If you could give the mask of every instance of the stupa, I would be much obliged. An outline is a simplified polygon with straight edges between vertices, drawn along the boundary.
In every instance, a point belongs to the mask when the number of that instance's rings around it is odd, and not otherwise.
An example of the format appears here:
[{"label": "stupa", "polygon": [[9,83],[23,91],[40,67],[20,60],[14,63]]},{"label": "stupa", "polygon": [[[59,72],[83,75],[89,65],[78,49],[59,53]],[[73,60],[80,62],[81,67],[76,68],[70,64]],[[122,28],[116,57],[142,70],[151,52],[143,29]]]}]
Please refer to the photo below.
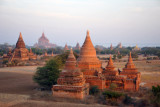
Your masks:
[{"label": "stupa", "polygon": [[85,71],[84,74],[85,75],[95,75],[97,70],[98,72],[102,70],[101,67],[101,63],[97,57],[96,55],[96,51],[94,47],[90,38],[90,35],[88,30],[87,32],[86,38],[85,40],[82,47],[81,48],[80,55],[78,59],[77,60],[78,66],[81,70]]},{"label": "stupa", "polygon": [[113,50],[113,47],[111,43],[110,50]]},{"label": "stupa", "polygon": [[109,62],[108,60],[108,65],[106,67],[105,71],[103,71],[103,74],[109,76],[107,75],[114,76],[118,75],[118,71],[116,71],[114,66],[113,63],[111,55],[110,54]]},{"label": "stupa", "polygon": [[122,48],[122,46],[121,41],[117,46],[118,48]]},{"label": "stupa", "polygon": [[127,76],[123,76],[119,75],[119,74],[118,70],[115,70],[115,67],[114,67],[111,55],[110,56],[108,63],[108,64],[103,72],[104,77],[105,75],[106,83],[106,88],[108,88],[112,85],[110,84],[114,84],[112,83],[116,84],[117,88],[116,86],[116,89],[124,89]]},{"label": "stupa", "polygon": [[119,74],[122,75],[126,75],[128,79],[127,83],[129,84],[125,86],[127,86],[126,89],[131,90],[135,90],[133,89],[138,90],[139,88],[140,80],[141,76],[140,72],[136,71],[138,70],[136,69],[134,63],[133,65],[132,55],[131,57],[131,52],[130,52],[128,61],[126,65],[125,64],[125,68],[123,68],[123,71]]},{"label": "stupa", "polygon": [[73,56],[73,52],[71,48],[70,53],[66,61],[64,70],[60,73],[60,76],[57,81],[57,85],[53,85],[52,92],[53,92],[53,96],[62,97],[70,98],[83,99],[85,96],[89,94],[89,84],[85,83],[85,79],[83,75],[83,72],[79,71],[76,67],[76,59],[74,55]]},{"label": "stupa", "polygon": [[105,87],[105,81],[102,75],[101,74],[102,72],[101,63],[97,57],[96,55],[96,51],[94,47],[90,38],[90,35],[88,30],[87,33],[86,38],[85,40],[82,47],[81,46],[80,54],[79,58],[77,60],[77,64],[78,66],[85,76],[86,80],[86,82],[90,84],[90,86],[96,86],[94,85],[98,86],[99,89],[104,89]]},{"label": "stupa", "polygon": [[51,56],[55,56],[54,55],[52,50]]},{"label": "stupa", "polygon": [[64,51],[69,51],[68,45],[66,44],[65,43]]},{"label": "stupa", "polygon": [[44,55],[45,57],[48,56],[47,51],[45,51]]},{"label": "stupa", "polygon": [[138,46],[137,44],[132,50],[135,51],[140,51],[141,50]]},{"label": "stupa", "polygon": [[8,55],[4,54],[6,55],[3,55],[3,60],[8,60],[12,55],[12,51],[10,47],[9,50],[7,54]]},{"label": "stupa", "polygon": [[33,53],[31,48],[30,47],[29,55],[29,59],[32,60],[36,60],[37,58],[37,56]]},{"label": "stupa", "polygon": [[79,43],[77,43],[75,48],[73,49],[77,50],[80,50],[80,46]]}]

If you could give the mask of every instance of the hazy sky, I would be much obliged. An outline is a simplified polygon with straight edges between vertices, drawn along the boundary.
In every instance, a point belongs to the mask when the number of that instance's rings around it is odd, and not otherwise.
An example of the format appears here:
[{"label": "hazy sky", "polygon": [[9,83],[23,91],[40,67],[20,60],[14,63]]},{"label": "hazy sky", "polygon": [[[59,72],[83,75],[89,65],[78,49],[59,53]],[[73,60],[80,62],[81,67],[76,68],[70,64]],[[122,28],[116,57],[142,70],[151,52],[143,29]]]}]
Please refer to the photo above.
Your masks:
[{"label": "hazy sky", "polygon": [[32,45],[37,42],[43,31],[50,42],[59,45],[63,46],[66,44],[74,46],[78,41],[81,46],[84,41],[86,34],[86,30],[89,29],[92,41],[94,45],[110,46],[110,44],[116,45],[120,42],[122,42],[122,45],[133,46],[137,44],[140,46],[160,46],[160,0],[0,0],[0,44],[4,43],[15,44],[18,38],[20,32],[22,32],[22,35],[27,46],[28,45]]}]

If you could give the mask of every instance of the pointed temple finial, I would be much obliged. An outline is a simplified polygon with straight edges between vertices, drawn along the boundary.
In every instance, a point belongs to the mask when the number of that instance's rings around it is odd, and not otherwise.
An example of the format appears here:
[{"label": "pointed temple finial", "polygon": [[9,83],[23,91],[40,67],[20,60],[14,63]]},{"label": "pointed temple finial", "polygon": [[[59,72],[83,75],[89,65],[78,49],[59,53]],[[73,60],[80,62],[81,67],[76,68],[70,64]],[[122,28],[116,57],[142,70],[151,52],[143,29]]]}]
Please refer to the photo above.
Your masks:
[{"label": "pointed temple finial", "polygon": [[108,66],[107,64],[106,69],[110,70],[114,70],[114,67],[111,55],[110,53],[109,61],[108,62]]},{"label": "pointed temple finial", "polygon": [[53,48],[52,51],[51,56],[54,56],[53,52]]},{"label": "pointed temple finial", "polygon": [[71,47],[70,52],[66,61],[65,65],[65,69],[68,70],[75,70],[76,68],[76,59],[73,53],[73,51]]},{"label": "pointed temple finial", "polygon": [[133,68],[131,69],[135,68],[135,66],[132,59],[131,52],[130,52],[127,64],[126,63],[125,68],[129,69]]},{"label": "pointed temple finial", "polygon": [[21,32],[20,33],[18,40],[16,44],[16,48],[25,48],[25,44],[23,40],[23,38]]},{"label": "pointed temple finial", "polygon": [[20,31],[19,39],[20,38],[22,38],[22,35]]},{"label": "pointed temple finial", "polygon": [[131,51],[129,55],[129,60],[127,61],[132,62],[133,62],[131,54]]},{"label": "pointed temple finial", "polygon": [[70,53],[73,53],[72,47],[70,50]]},{"label": "pointed temple finial", "polygon": [[42,36],[43,38],[45,36],[43,31]]},{"label": "pointed temple finial", "polygon": [[87,36],[90,36],[90,32],[91,31],[87,30]]},{"label": "pointed temple finial", "polygon": [[32,49],[30,47],[30,53],[32,53]]}]

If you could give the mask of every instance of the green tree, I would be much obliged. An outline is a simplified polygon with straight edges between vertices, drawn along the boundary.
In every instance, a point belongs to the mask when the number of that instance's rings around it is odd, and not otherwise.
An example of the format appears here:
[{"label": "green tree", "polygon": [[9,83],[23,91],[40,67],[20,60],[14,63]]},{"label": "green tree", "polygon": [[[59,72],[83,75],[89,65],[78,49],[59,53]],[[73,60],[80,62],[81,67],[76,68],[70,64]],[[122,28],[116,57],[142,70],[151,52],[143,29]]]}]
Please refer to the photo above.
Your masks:
[{"label": "green tree", "polygon": [[100,91],[98,88],[98,86],[92,86],[89,91],[89,94],[94,95],[98,94]]},{"label": "green tree", "polygon": [[114,53],[113,58],[113,60],[116,60],[116,56],[117,57]]},{"label": "green tree", "polygon": [[120,59],[122,58],[122,55],[117,55],[117,58]]},{"label": "green tree", "polygon": [[39,84],[41,86],[42,86],[47,89],[51,89],[52,85],[56,84],[57,82],[57,80],[61,71],[59,70],[61,63],[60,61],[53,59],[52,59],[48,61],[44,67],[38,67],[36,73],[33,77],[33,80]]}]

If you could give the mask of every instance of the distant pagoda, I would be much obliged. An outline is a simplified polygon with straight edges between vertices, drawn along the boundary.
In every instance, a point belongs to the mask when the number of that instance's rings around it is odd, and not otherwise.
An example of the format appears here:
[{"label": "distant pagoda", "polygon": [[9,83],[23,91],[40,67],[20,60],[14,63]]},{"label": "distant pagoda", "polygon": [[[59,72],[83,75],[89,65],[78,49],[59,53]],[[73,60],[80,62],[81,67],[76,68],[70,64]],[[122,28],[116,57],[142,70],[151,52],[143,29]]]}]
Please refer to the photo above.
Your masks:
[{"label": "distant pagoda", "polygon": [[122,46],[121,41],[117,46],[117,48],[122,48]]},{"label": "distant pagoda", "polygon": [[113,47],[111,43],[110,50],[113,50]]},{"label": "distant pagoda", "polygon": [[57,81],[57,85],[53,85],[52,92],[53,92],[53,96],[62,97],[71,98],[82,99],[87,95],[89,94],[89,84],[86,84],[85,82],[85,78],[83,76],[83,72],[79,71],[76,67],[76,59],[74,55],[73,56],[73,52],[71,48],[70,53],[66,61],[64,70],[60,73],[60,76]]},{"label": "distant pagoda", "polygon": [[140,51],[141,50],[138,46],[137,44],[132,50],[133,51]]},{"label": "distant pagoda", "polygon": [[69,50],[67,43],[66,43],[64,48],[64,52],[66,51],[70,51]]},{"label": "distant pagoda", "polygon": [[77,43],[75,48],[73,49],[77,50],[80,50],[80,46],[79,43]]},{"label": "distant pagoda", "polygon": [[43,48],[53,48],[57,46],[55,44],[49,43],[49,41],[47,37],[45,36],[44,32],[43,32],[41,37],[39,38],[38,43],[35,44],[34,47]]}]

